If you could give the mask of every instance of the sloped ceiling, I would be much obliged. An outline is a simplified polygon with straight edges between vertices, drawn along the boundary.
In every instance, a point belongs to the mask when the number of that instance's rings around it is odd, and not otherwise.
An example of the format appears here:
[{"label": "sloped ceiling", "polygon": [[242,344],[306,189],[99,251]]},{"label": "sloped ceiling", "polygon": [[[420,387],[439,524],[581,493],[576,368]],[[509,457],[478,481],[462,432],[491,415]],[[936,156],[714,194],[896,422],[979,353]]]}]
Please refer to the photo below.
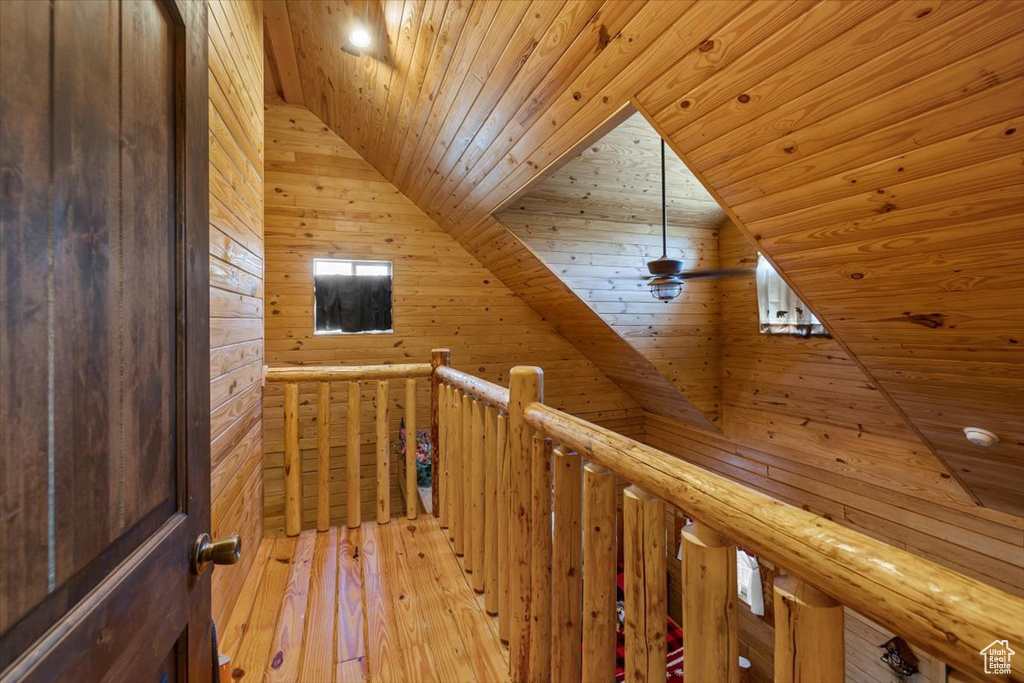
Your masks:
[{"label": "sloped ceiling", "polygon": [[[1020,515],[1024,508],[1024,364],[1019,345],[1024,335],[1024,41],[1024,4],[928,0],[838,2],[713,0],[664,2],[581,1],[487,2],[392,0],[370,4],[382,41],[376,57],[343,55],[338,43],[347,30],[349,6],[341,2],[288,2],[284,13],[295,48],[296,80],[281,93],[300,91],[303,102],[488,266],[506,256],[492,246],[504,239],[490,215],[632,99],[720,200],[743,231],[770,258],[843,345],[982,502]],[[960,431],[969,424],[998,433],[1001,444],[987,450],[967,444]],[[280,32],[268,24],[273,65],[291,62],[277,53]]]},{"label": "sloped ceiling", "polygon": [[[668,303],[653,300],[645,278],[649,275],[645,263],[662,255],[660,137],[638,112],[590,145],[554,173],[536,183],[494,217],[503,223],[608,324],[631,348],[642,355],[711,422],[719,422],[721,390],[718,282],[712,281],[689,281],[680,297]],[[724,212],[674,153],[666,151],[666,177],[670,257],[682,259],[686,270],[708,270],[718,267],[718,226],[726,219]]]}]

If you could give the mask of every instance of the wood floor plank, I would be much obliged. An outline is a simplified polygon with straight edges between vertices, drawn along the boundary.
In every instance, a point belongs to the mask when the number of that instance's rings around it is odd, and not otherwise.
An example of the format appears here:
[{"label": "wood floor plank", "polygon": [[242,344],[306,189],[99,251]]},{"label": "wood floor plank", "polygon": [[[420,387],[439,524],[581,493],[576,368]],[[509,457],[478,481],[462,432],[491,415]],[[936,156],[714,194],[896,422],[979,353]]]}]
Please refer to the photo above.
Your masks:
[{"label": "wood floor plank", "polygon": [[302,657],[304,627],[315,544],[317,534],[315,530],[305,530],[299,535],[291,562],[290,572],[281,607],[272,647],[267,679],[272,683],[292,683],[298,679]]},{"label": "wood floor plank", "polygon": [[335,678],[336,683],[365,683],[367,680],[367,670],[365,656],[337,663],[337,670]]},{"label": "wood floor plank", "polygon": [[364,659],[366,655],[365,645],[362,576],[360,552],[360,529],[338,528],[338,573],[336,626],[337,630],[335,662],[339,665],[338,672],[342,670],[341,664],[351,660]]},{"label": "wood floor plank", "polygon": [[338,553],[338,529],[333,527],[316,535],[307,609],[305,638],[303,644],[300,680],[304,681],[330,683],[334,678],[335,652],[334,645],[337,603]]},{"label": "wood floor plank", "polygon": [[508,680],[506,663],[498,637],[496,623],[483,609],[482,599],[478,600],[465,576],[462,572],[449,544],[432,517],[419,519],[421,537],[427,549],[423,552],[430,558],[436,579],[447,597],[455,624],[462,639],[477,681],[503,681]]},{"label": "wood floor plank", "polygon": [[419,596],[413,588],[409,574],[406,569],[407,563],[406,550],[400,537],[406,532],[406,526],[396,519],[392,523],[379,526],[377,532],[379,547],[378,555],[385,592],[385,600],[395,626],[394,633],[396,645],[404,660],[406,672],[412,680],[425,682],[440,680],[437,673],[437,665],[425,638],[427,631],[427,624],[424,617],[425,610]]},{"label": "wood floor plank", "polygon": [[243,600],[229,620],[228,647],[238,653],[231,670],[235,681],[282,680],[319,683],[435,681],[458,683],[507,681],[507,656],[498,639],[496,619],[485,612],[483,596],[475,594],[436,518],[424,515],[416,520],[395,520],[386,526],[368,522],[360,528],[332,527],[327,532],[304,531],[298,538],[277,537],[261,543],[253,569],[243,589]]},{"label": "wood floor plank", "polygon": [[238,651],[238,655],[232,667],[232,679],[238,681],[261,681],[267,669],[276,628],[290,571],[290,564],[296,545],[296,538],[279,537],[273,540],[273,548],[269,558],[254,602],[247,629]]},{"label": "wood floor plank", "polygon": [[249,623],[254,611],[256,596],[274,545],[274,539],[265,539],[260,543],[257,553],[238,598],[226,625],[218,628],[218,644],[220,652],[235,661],[242,641],[249,627]]},{"label": "wood floor plank", "polygon": [[400,536],[406,551],[407,570],[411,580],[411,586],[426,625],[422,636],[434,654],[439,679],[445,681],[468,681],[474,679],[474,672],[461,637],[456,629],[451,628],[454,618],[446,596],[435,576],[432,560],[428,555],[429,547],[422,540],[422,536],[429,531],[429,527],[417,519],[417,523],[402,524],[404,531]]},{"label": "wood floor plank", "polygon": [[394,619],[389,609],[384,580],[381,574],[380,545],[377,533],[379,526],[372,522],[364,524],[361,528],[360,554],[363,576],[363,587],[367,650],[370,654],[367,664],[370,679],[375,682],[386,683],[393,681],[397,683],[412,680],[407,674],[402,658],[397,646]]}]

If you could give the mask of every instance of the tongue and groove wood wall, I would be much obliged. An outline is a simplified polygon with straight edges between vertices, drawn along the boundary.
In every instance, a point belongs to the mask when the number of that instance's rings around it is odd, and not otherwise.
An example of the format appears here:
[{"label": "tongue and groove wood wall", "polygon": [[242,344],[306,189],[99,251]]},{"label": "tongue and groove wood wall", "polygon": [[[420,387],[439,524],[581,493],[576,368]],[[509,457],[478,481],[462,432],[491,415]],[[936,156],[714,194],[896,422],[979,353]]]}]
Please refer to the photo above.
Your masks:
[{"label": "tongue and groove wood wall", "polygon": [[[546,401],[555,406],[627,434],[642,433],[642,412],[636,403],[428,217],[306,108],[269,103],[266,112],[266,362],[271,365],[302,364],[371,364],[428,361],[432,347],[451,347],[453,366],[507,386],[511,366],[532,363],[544,368]],[[394,265],[394,334],[314,335],[312,261],[316,257],[391,260]],[[266,529],[283,526],[283,389],[268,384],[264,404]],[[303,455],[303,519],[308,526],[316,519],[315,386],[311,384],[300,389],[300,445]],[[332,524],[345,523],[346,384],[332,386]],[[373,419],[374,382],[367,382],[363,393],[361,483],[364,520],[373,513],[376,481]],[[393,442],[404,410],[404,388],[393,382],[389,412]],[[419,425],[429,425],[427,382],[422,381],[418,394]],[[404,509],[396,478],[398,467],[392,459],[392,512],[397,514]]]},{"label": "tongue and groove wood wall", "polygon": [[[727,279],[720,283],[723,345],[722,349],[723,433],[714,433],[656,415],[646,414],[644,442],[799,506],[1017,595],[1024,594],[1024,519],[976,506],[893,407],[875,390],[875,385],[832,339],[763,335],[759,334],[754,278]],[[865,638],[885,631],[850,612],[847,621],[847,681],[890,681],[889,669],[878,660],[879,651],[864,647]],[[771,628],[747,613],[740,624],[756,680],[770,680],[772,650]],[[757,253],[736,227],[727,222],[722,226],[719,252],[723,268],[752,263]],[[680,601],[678,567],[670,563],[670,603],[677,610]],[[872,644],[880,645],[889,635]]]},{"label": "tongue and groove wood wall", "polygon": [[224,625],[239,594],[263,535],[262,500],[262,424],[261,385],[263,356],[263,12],[261,0],[214,0],[208,4],[209,65],[210,181],[210,268],[212,536],[241,535],[244,550],[239,565],[218,568],[213,574],[213,615],[219,625]]},{"label": "tongue and groove wood wall", "polygon": [[[349,10],[335,3],[291,3],[285,16],[293,49],[273,61],[298,65],[270,80],[301,99],[372,164],[524,299],[545,302],[537,281],[565,296],[549,279],[517,276],[544,266],[489,215],[633,99],[708,183],[832,330],[846,353],[862,365],[986,505],[1020,514],[1024,511],[1020,410],[1024,409],[1024,380],[1019,372],[1024,310],[1008,305],[1024,296],[1024,247],[1021,243],[1024,88],[1024,4],[946,0],[783,1],[565,2],[550,0],[479,3],[389,0],[379,4],[379,59],[339,56],[337,36],[343,35]],[[988,451],[967,445],[960,430],[965,425],[991,426],[1003,441]],[[630,393],[661,392],[656,373],[638,376]],[[576,303],[566,298],[560,309],[586,323]],[[608,373],[614,373],[614,344],[607,342]],[[841,247],[845,262],[836,264],[828,255]]]}]

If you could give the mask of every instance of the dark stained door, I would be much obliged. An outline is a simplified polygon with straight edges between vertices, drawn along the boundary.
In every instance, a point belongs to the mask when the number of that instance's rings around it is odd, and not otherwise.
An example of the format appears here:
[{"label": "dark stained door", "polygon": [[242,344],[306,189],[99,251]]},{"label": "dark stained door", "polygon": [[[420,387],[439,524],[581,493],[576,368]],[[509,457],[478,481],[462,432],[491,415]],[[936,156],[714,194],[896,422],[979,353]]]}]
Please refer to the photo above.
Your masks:
[{"label": "dark stained door", "polygon": [[190,550],[197,535],[210,529],[206,5],[193,0],[0,0],[0,507],[0,669],[3,680],[76,681],[211,680],[210,571],[198,577],[189,571]]}]

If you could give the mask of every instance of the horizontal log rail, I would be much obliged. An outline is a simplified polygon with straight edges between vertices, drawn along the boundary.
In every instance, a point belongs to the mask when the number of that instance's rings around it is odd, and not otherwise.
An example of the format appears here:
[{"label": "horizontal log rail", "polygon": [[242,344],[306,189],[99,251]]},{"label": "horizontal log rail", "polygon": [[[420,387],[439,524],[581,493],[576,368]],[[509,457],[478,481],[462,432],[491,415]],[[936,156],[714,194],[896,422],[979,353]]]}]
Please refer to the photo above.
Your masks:
[{"label": "horizontal log rail", "polygon": [[433,371],[430,363],[353,366],[307,366],[285,367],[264,367],[264,382],[305,382],[328,381],[351,381],[420,378],[429,377]]},{"label": "horizontal log rail", "polygon": [[501,386],[449,367],[440,367],[437,372],[438,380],[449,384],[476,399],[502,410],[508,410],[509,402],[509,390]]},{"label": "horizontal log rail", "polygon": [[[532,428],[669,503],[691,514],[723,535],[771,561],[844,604],[874,620],[965,673],[980,670],[980,651],[995,640],[1021,638],[1024,600],[912,554],[775,499],[709,471],[581,419],[536,402],[526,407],[524,419]],[[1024,656],[1012,662],[1013,680],[1024,680]]]}]

